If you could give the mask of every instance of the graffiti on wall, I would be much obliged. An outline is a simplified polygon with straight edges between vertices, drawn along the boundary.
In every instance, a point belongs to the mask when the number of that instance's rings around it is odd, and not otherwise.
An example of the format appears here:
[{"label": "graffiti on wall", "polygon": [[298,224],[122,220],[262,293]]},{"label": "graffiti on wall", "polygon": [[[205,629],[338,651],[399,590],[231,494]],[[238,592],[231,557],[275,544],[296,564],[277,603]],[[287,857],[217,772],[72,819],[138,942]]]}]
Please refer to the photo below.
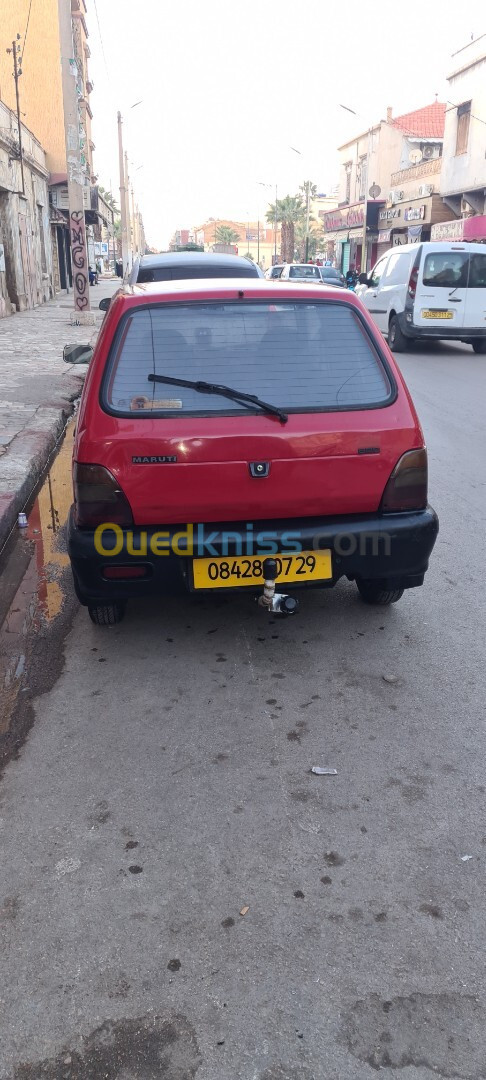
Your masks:
[{"label": "graffiti on wall", "polygon": [[71,253],[73,268],[74,300],[75,310],[82,312],[89,307],[89,286],[84,211],[78,210],[70,212]]}]

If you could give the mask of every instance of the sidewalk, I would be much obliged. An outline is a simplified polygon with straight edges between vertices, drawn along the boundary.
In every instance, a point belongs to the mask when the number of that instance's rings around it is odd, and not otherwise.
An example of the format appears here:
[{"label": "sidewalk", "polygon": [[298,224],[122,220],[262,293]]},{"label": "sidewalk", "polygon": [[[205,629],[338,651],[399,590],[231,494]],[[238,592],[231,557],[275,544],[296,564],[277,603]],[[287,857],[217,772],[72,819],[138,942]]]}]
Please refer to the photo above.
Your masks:
[{"label": "sidewalk", "polygon": [[95,340],[104,315],[97,306],[103,297],[112,295],[120,285],[118,279],[104,279],[90,289],[92,310],[95,316],[95,326],[70,326],[70,318],[73,307],[72,294],[63,296],[41,307],[0,319],[0,553],[15,523],[18,514],[24,507],[36,485],[68,417],[73,410],[73,403],[80,393],[86,368],[77,369],[65,364],[62,357],[63,348],[66,343],[87,343]]}]

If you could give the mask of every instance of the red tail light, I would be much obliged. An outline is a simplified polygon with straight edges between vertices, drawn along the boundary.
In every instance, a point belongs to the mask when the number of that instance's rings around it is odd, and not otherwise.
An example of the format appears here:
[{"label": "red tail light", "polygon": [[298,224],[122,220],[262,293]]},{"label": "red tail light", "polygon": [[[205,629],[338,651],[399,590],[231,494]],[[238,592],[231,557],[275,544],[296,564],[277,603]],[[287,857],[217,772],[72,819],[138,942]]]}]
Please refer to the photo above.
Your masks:
[{"label": "red tail light", "polygon": [[140,566],[126,565],[117,565],[105,565],[102,570],[102,574],[105,579],[112,580],[125,580],[143,578],[150,576],[150,567],[144,565]]},{"label": "red tail light", "polygon": [[418,278],[418,274],[419,270],[418,266],[414,266],[411,271],[409,280],[408,289],[408,294],[413,301],[415,298]]},{"label": "red tail light", "polygon": [[74,501],[76,522],[79,527],[86,528],[96,528],[99,524],[112,523],[127,527],[133,525],[133,519],[131,509],[127,499],[116,480],[110,472],[102,466],[75,462],[73,469]]},{"label": "red tail light", "polygon": [[400,458],[387,483],[382,499],[381,508],[382,512],[392,512],[424,509],[427,504],[427,452],[425,448],[407,452]]}]

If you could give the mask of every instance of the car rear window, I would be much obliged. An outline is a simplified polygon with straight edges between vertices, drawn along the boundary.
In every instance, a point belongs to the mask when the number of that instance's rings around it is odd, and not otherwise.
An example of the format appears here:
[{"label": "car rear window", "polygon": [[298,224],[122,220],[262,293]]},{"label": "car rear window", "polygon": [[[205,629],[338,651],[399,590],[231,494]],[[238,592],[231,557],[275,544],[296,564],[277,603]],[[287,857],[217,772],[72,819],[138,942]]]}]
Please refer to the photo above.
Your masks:
[{"label": "car rear window", "polygon": [[315,304],[251,302],[236,303],[184,304],[161,304],[132,310],[122,320],[109,357],[103,385],[102,400],[108,411],[120,415],[146,415],[174,413],[181,415],[235,414],[248,411],[244,405],[213,394],[202,394],[195,389],[151,382],[147,376],[154,374],[221,384],[259,397],[288,411],[310,411],[363,408],[384,405],[390,400],[392,388],[383,363],[358,315],[348,305],[325,302]]},{"label": "car rear window", "polygon": [[309,265],[305,266],[291,266],[289,269],[289,278],[297,278],[301,279],[310,278],[320,278],[320,273],[318,267]]},{"label": "car rear window", "polygon": [[140,268],[137,278],[137,283],[149,283],[158,281],[209,278],[257,277],[258,273],[255,267],[250,264],[244,264],[240,266],[232,267],[225,265],[212,264],[207,266],[199,265],[178,267],[174,266],[168,267]]},{"label": "car rear window", "polygon": [[468,269],[468,255],[458,252],[450,252],[431,253],[427,255],[424,262],[423,279],[423,286],[434,287],[440,286],[448,288],[462,287],[467,285]]}]

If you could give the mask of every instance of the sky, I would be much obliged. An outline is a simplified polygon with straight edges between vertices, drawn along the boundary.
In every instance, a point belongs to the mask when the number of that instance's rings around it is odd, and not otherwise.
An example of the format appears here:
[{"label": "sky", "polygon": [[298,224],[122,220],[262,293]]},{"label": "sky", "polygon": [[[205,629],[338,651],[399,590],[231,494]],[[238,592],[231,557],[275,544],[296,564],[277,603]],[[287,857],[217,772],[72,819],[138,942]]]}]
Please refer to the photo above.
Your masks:
[{"label": "sky", "polygon": [[[136,198],[142,212],[148,245],[165,249],[175,229],[200,225],[211,217],[241,221],[263,219],[268,202],[273,200],[276,183],[279,196],[294,194],[307,178],[317,184],[319,192],[328,193],[338,179],[337,146],[385,116],[389,105],[395,116],[445,98],[451,53],[486,31],[484,0],[464,0],[447,16],[447,7],[411,0],[399,6],[348,1],[340,6],[327,0],[247,0],[239,4],[226,0],[87,0],[93,116],[94,161],[100,184],[119,194],[117,110],[122,111],[124,136]],[[357,118],[340,108],[341,103],[358,113]]]}]

